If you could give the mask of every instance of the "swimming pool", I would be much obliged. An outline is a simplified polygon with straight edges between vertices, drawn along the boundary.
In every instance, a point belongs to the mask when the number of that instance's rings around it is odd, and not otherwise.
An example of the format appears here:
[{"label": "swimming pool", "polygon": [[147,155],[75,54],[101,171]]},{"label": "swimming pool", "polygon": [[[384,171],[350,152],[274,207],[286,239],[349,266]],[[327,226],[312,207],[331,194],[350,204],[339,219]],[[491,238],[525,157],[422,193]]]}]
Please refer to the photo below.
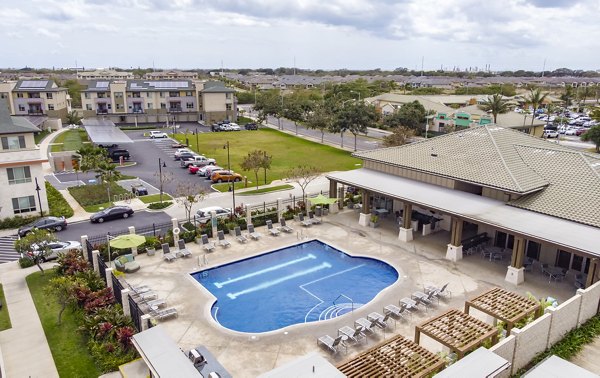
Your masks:
[{"label": "swimming pool", "polygon": [[352,257],[318,240],[314,240],[281,249],[251,258],[206,270],[193,273],[193,277],[218,299],[212,306],[211,313],[214,319],[223,326],[234,331],[256,333],[276,330],[290,325],[318,321],[336,317],[352,311],[369,302],[382,290],[395,282],[398,278],[398,273],[391,265],[375,259],[359,257]]}]

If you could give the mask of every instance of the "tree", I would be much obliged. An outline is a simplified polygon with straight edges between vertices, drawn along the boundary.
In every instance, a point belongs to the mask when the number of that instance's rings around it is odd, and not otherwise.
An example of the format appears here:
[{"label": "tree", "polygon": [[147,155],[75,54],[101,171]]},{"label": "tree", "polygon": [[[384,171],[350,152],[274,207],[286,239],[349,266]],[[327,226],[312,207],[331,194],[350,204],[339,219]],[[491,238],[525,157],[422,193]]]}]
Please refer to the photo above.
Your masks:
[{"label": "tree", "polygon": [[305,191],[307,186],[314,180],[319,177],[321,172],[315,167],[309,166],[298,166],[293,168],[286,172],[286,176],[292,181],[297,183],[300,187],[302,191],[302,198],[305,202]]},{"label": "tree", "polygon": [[375,126],[378,116],[373,105],[368,105],[363,102],[353,102],[342,107],[336,115],[336,118],[333,124],[333,131],[342,133],[349,130],[354,136],[354,151],[357,151],[357,135],[360,133],[366,133],[368,127],[372,127]]},{"label": "tree", "polygon": [[496,94],[487,97],[479,107],[480,109],[492,114],[494,124],[498,123],[497,122],[497,118],[498,114],[503,114],[507,113],[510,109],[510,105],[508,100],[504,99],[501,94]]},{"label": "tree", "polygon": [[179,184],[178,185],[175,193],[176,197],[176,202],[184,206],[188,222],[191,222],[191,216],[192,206],[196,203],[202,202],[206,196],[206,191],[199,189],[196,185],[191,182],[184,182]]},{"label": "tree", "polygon": [[81,123],[81,119],[83,118],[79,117],[79,116],[76,110],[72,110],[72,111],[68,113],[66,119],[67,119],[67,123],[70,124],[80,125]]},{"label": "tree", "polygon": [[72,106],[75,108],[79,108],[82,106],[81,99],[81,91],[84,87],[75,79],[69,79],[64,82],[62,86],[66,87],[71,98]]},{"label": "tree", "polygon": [[410,138],[414,136],[415,134],[414,130],[408,128],[404,126],[400,126],[392,129],[392,134],[388,135],[383,138],[383,145],[386,147],[400,146],[406,144]]},{"label": "tree", "polygon": [[46,230],[34,228],[25,236],[15,241],[14,246],[15,250],[20,253],[25,257],[31,259],[35,265],[37,265],[40,271],[45,272],[40,264],[44,262],[51,250],[48,245],[57,240],[53,233]]},{"label": "tree", "polygon": [[100,162],[95,172],[99,174],[97,176],[101,183],[106,183],[107,192],[108,196],[108,202],[111,202],[110,195],[110,188],[113,183],[121,179],[122,175],[117,169],[117,165],[107,160]]},{"label": "tree", "polygon": [[585,105],[587,98],[593,95],[593,91],[592,88],[586,85],[580,89],[578,89],[577,93],[579,101],[579,111],[582,111],[583,107],[585,107]]},{"label": "tree", "polygon": [[540,88],[531,88],[529,95],[525,99],[526,103],[530,104],[532,106],[533,110],[531,125],[533,125],[537,111],[543,104],[547,96],[547,93],[543,94]]},{"label": "tree", "polygon": [[268,155],[266,151],[263,151],[263,157],[261,163],[261,167],[264,171],[264,178],[265,186],[267,183],[267,170],[271,168],[272,160],[273,157]]},{"label": "tree", "polygon": [[81,172],[95,171],[97,170],[101,162],[105,162],[109,160],[105,149],[91,145],[83,145],[76,153],[81,157],[79,165]]},{"label": "tree", "polygon": [[259,124],[266,120],[268,116],[272,116],[280,118],[282,111],[282,98],[279,90],[269,90],[267,91],[259,92],[256,98],[256,103],[254,107],[255,110],[258,111],[258,118]]},{"label": "tree", "polygon": [[560,95],[560,98],[563,102],[565,108],[567,108],[572,105],[573,93],[573,88],[572,86],[567,84],[565,87],[564,93]]},{"label": "tree", "polygon": [[583,141],[591,141],[591,142],[595,143],[595,148],[597,153],[600,153],[600,124],[589,129],[588,131],[581,135],[580,139]]},{"label": "tree", "polygon": [[262,168],[262,164],[264,157],[266,153],[260,150],[255,150],[248,153],[244,159],[241,164],[241,168],[245,171],[254,171],[255,176],[256,188],[258,189],[259,185],[258,178],[258,171]]},{"label": "tree", "polygon": [[44,290],[48,298],[55,297],[60,307],[57,324],[61,325],[62,315],[67,306],[76,304],[76,296],[73,295],[75,288],[82,284],[81,280],[72,278],[71,276],[57,276],[49,281]]},{"label": "tree", "polygon": [[425,109],[422,104],[415,100],[415,101],[403,104],[397,111],[387,116],[383,120],[383,124],[391,129],[399,126],[404,126],[415,131],[415,133],[419,133],[426,120],[427,111]]}]

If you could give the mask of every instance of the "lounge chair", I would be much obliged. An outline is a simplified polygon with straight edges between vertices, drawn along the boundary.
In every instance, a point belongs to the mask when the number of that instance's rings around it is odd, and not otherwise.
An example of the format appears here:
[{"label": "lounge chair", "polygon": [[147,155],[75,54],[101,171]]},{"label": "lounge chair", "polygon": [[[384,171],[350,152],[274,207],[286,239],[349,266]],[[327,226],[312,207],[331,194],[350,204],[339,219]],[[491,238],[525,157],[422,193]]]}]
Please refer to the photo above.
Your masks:
[{"label": "lounge chair", "polygon": [[267,227],[269,231],[272,236],[278,236],[280,233],[279,229],[274,228],[271,220],[267,220],[266,223]]},{"label": "lounge chair", "polygon": [[208,238],[207,234],[202,234],[201,239],[203,248],[208,252],[214,251],[215,247],[214,243],[210,242],[208,239]]},{"label": "lounge chair", "polygon": [[241,230],[239,226],[238,226],[234,228],[234,230],[235,236],[239,243],[245,243],[249,240],[243,235],[242,236]]},{"label": "lounge chair", "polygon": [[410,312],[406,310],[406,306],[402,305],[399,307],[392,304],[391,304],[384,307],[384,314],[390,314],[395,317],[405,319],[404,315],[402,315],[406,312],[410,314],[412,316]]},{"label": "lounge chair", "polygon": [[258,232],[255,231],[253,224],[249,224],[247,225],[248,229],[248,234],[252,239],[257,240],[262,236],[262,234]]},{"label": "lounge chair", "polygon": [[142,302],[146,305],[152,310],[154,309],[155,310],[162,307],[166,305],[167,302],[165,298],[157,298],[159,299],[147,300],[143,300]]},{"label": "lounge chair", "polygon": [[309,212],[309,221],[313,224],[320,224],[321,222],[321,220],[315,217],[315,215],[313,211]]},{"label": "lounge chair", "polygon": [[178,313],[176,308],[172,307],[164,309],[161,309],[151,308],[150,313],[151,316],[158,319],[163,319],[171,317],[178,317]]},{"label": "lounge chair", "polygon": [[165,243],[161,245],[163,252],[163,259],[169,262],[171,262],[175,260],[177,258],[175,254],[171,253],[170,249],[169,244]]},{"label": "lounge chair", "polygon": [[279,230],[287,233],[291,233],[293,230],[294,229],[286,225],[286,222],[284,218],[281,218],[280,221],[280,226],[278,226],[278,228]]},{"label": "lounge chair", "polygon": [[140,294],[151,291],[150,287],[146,286],[147,285],[135,286],[134,286],[128,283],[130,282],[125,281],[126,284],[129,289],[130,290],[134,293],[136,294]]},{"label": "lounge chair", "polygon": [[388,325],[387,322],[390,319],[394,320],[392,319],[390,313],[383,315],[377,312],[371,312],[367,317],[368,320],[377,322],[374,324],[379,328],[383,329],[387,328]]},{"label": "lounge chair", "polygon": [[304,217],[303,213],[299,213],[298,216],[300,222],[303,226],[308,227],[312,225],[312,222],[310,220],[306,220]]},{"label": "lounge chair", "polygon": [[218,237],[218,241],[219,245],[225,248],[231,246],[231,245],[229,241],[225,239],[224,232],[221,230],[217,232]]},{"label": "lounge chair", "polygon": [[377,320],[369,320],[365,318],[360,318],[354,321],[355,328],[359,326],[363,327],[363,331],[369,332],[370,333],[374,333],[375,329],[373,329],[377,327]]},{"label": "lounge chair", "polygon": [[178,242],[178,246],[179,250],[177,251],[177,255],[184,257],[191,257],[192,255],[192,253],[187,249],[185,245],[185,241],[183,239],[179,239]]},{"label": "lounge chair", "polygon": [[415,292],[411,295],[411,299],[415,300],[417,303],[417,305],[422,304],[426,310],[427,310],[432,303],[432,298],[434,298],[434,292],[432,292],[428,295],[422,292],[418,291],[416,292]]},{"label": "lounge chair", "polygon": [[417,303],[417,302],[407,297],[405,297],[399,300],[399,302],[400,306],[404,305],[408,311],[418,310]]},{"label": "lounge chair", "polygon": [[452,296],[451,291],[447,288],[449,283],[445,283],[441,288],[436,286],[431,285],[425,286],[425,290],[428,294],[433,291],[434,292],[434,296],[439,298],[441,296],[450,297]]},{"label": "lounge chair", "polygon": [[147,301],[157,299],[158,297],[157,293],[153,291],[146,291],[148,292],[138,293],[132,293],[131,295],[132,297],[136,297],[143,301]]},{"label": "lounge chair", "polygon": [[338,330],[338,335],[343,335],[345,336],[350,340],[356,343],[357,343],[362,339],[366,340],[366,336],[363,332],[363,328],[362,326],[356,327],[354,330],[353,328],[348,326],[344,326]]},{"label": "lounge chair", "polygon": [[318,338],[317,341],[317,345],[321,344],[326,346],[328,349],[334,353],[337,353],[338,349],[338,346],[341,345],[345,347],[346,348],[346,352],[347,354],[347,349],[345,344],[343,342],[343,336],[341,335],[335,338],[335,339],[328,335],[324,335],[324,336]]}]

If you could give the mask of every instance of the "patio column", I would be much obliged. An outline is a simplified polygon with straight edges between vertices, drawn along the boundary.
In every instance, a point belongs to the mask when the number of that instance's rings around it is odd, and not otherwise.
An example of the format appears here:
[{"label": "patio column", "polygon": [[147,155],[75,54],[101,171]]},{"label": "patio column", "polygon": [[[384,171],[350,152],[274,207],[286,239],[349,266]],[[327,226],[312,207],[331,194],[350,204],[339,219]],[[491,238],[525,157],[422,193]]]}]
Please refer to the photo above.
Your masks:
[{"label": "patio column", "polygon": [[452,217],[451,236],[450,243],[447,247],[446,259],[450,260],[455,262],[463,258],[463,248],[461,242],[462,240],[463,220],[458,218]]},{"label": "patio column", "polygon": [[[333,180],[330,180],[329,191],[329,198],[338,198],[338,191],[337,182]],[[329,212],[332,213],[336,213],[339,211],[339,207],[337,203],[336,203],[329,205]]]},{"label": "patio column", "polygon": [[590,261],[590,266],[589,264],[587,279],[585,288],[589,287],[598,281],[597,276],[600,272],[600,262],[598,258],[592,258]]},{"label": "patio column", "polygon": [[525,253],[525,238],[515,236],[514,239],[512,255],[511,260],[511,265],[507,269],[505,280],[506,281],[515,285],[518,285],[524,282],[524,269],[523,265]]},{"label": "patio column", "polygon": [[366,227],[369,225],[370,219],[371,213],[370,215],[369,200],[369,193],[368,191],[363,189],[362,192],[362,207],[358,224]]},{"label": "patio column", "polygon": [[178,246],[177,245],[179,238],[180,228],[179,230],[177,218],[172,218],[171,220],[172,224],[173,236],[174,246]]},{"label": "patio column", "polygon": [[411,223],[412,204],[404,202],[403,205],[403,212],[402,223],[399,232],[398,239],[403,242],[408,242],[413,240],[413,231]]},{"label": "patio column", "polygon": [[122,307],[124,315],[131,317],[131,312],[129,303],[130,289],[124,289],[122,290],[121,291],[122,303]]},{"label": "patio column", "polygon": [[85,261],[88,261],[88,250],[87,246],[88,236],[86,235],[82,235],[81,238],[81,242],[83,257]]},{"label": "patio column", "polygon": [[[130,234],[135,234],[135,227],[133,226],[129,226],[128,229]],[[132,254],[135,256],[139,255],[138,254],[137,247],[133,247],[132,250]]]},{"label": "patio column", "polygon": [[98,261],[100,252],[97,250],[93,250],[92,253],[92,257],[93,259],[92,264],[95,272],[99,273],[99,263]]},{"label": "patio column", "polygon": [[106,268],[105,273],[106,277],[106,281],[107,287],[113,289],[113,282],[112,278],[113,272],[113,268]]}]

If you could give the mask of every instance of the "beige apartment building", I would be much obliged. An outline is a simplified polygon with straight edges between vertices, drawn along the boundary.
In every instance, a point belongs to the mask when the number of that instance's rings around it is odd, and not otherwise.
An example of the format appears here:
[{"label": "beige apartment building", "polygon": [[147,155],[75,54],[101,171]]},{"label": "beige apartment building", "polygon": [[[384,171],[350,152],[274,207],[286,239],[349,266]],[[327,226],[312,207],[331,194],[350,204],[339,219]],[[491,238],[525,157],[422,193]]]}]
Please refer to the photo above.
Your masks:
[{"label": "beige apartment building", "polygon": [[8,103],[10,114],[18,116],[45,116],[49,118],[59,118],[66,122],[67,113],[71,110],[70,97],[66,88],[59,87],[53,80],[20,80],[18,81],[9,81],[0,83],[0,99],[6,99]]},{"label": "beige apartment building", "polygon": [[221,82],[206,82],[187,80],[100,80],[90,82],[87,89],[83,90],[81,95],[83,112],[82,116],[86,118],[101,117],[117,123],[128,123],[132,124],[143,123],[199,122],[206,124],[226,119],[232,121],[237,120],[235,91],[227,87]]},{"label": "beige apartment building", "polygon": [[151,72],[144,75],[144,79],[149,80],[194,80],[198,79],[198,74],[195,72],[189,72],[177,70],[170,70],[168,71]]},{"label": "beige apartment building", "polygon": [[84,80],[119,80],[134,79],[134,76],[132,72],[119,71],[108,69],[98,69],[91,71],[81,71],[77,72],[77,79]]},{"label": "beige apartment building", "polygon": [[45,186],[45,182],[42,169],[42,163],[48,161],[41,156],[39,148],[35,145],[34,133],[40,131],[24,117],[10,116],[7,99],[0,99],[0,215],[0,219],[18,215],[23,216],[33,215],[40,212],[40,206],[44,214],[48,214],[48,205]]}]

